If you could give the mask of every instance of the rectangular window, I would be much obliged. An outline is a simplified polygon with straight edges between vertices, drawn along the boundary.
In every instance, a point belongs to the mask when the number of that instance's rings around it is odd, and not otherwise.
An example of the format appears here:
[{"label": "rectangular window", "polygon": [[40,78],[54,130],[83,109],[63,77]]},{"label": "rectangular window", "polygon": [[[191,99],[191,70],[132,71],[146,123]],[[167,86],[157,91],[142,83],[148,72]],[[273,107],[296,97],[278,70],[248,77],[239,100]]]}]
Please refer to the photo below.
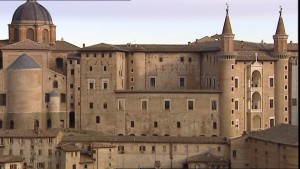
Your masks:
[{"label": "rectangular window", "polygon": [[73,84],[70,84],[70,89],[73,89]]},{"label": "rectangular window", "polygon": [[213,122],[213,129],[217,129],[217,122]]},{"label": "rectangular window", "polygon": [[181,123],[179,122],[177,122],[177,128],[181,128]]},{"label": "rectangular window", "polygon": [[272,77],[269,78],[269,83],[270,87],[274,87],[274,78]]},{"label": "rectangular window", "polygon": [[124,146],[118,146],[118,151],[120,152],[124,152]]},{"label": "rectangular window", "polygon": [[217,110],[217,101],[216,100],[212,100],[211,103],[211,110]]},{"label": "rectangular window", "polygon": [[107,109],[108,107],[108,106],[107,102],[103,102],[103,109]]},{"label": "rectangular window", "polygon": [[234,69],[234,64],[232,64],[231,67],[231,69]]},{"label": "rectangular window", "polygon": [[71,75],[74,75],[74,69],[71,69]]},{"label": "rectangular window", "polygon": [[187,109],[190,110],[194,110],[194,100],[187,100]]},{"label": "rectangular window", "polygon": [[72,169],[76,169],[76,164],[73,164]]},{"label": "rectangular window", "polygon": [[269,99],[269,108],[274,108],[274,99]]},{"label": "rectangular window", "polygon": [[108,89],[109,81],[108,79],[102,79],[102,89]]},{"label": "rectangular window", "polygon": [[95,87],[95,79],[88,79],[88,89],[94,89]]},{"label": "rectangular window", "polygon": [[164,109],[166,110],[170,110],[171,108],[171,100],[164,100]]},{"label": "rectangular window", "polygon": [[232,157],[234,158],[238,157],[237,156],[236,150],[232,150]]},{"label": "rectangular window", "polygon": [[176,152],[177,150],[177,146],[173,146],[173,151]]},{"label": "rectangular window", "polygon": [[[45,93],[45,101],[46,103],[50,102],[50,94],[49,93]],[[0,105],[2,105],[1,102]],[[1,98],[0,97],[0,99],[1,99]]]},{"label": "rectangular window", "polygon": [[185,87],[186,86],[185,83],[185,77],[180,77],[179,80],[179,87]]},{"label": "rectangular window", "polygon": [[134,78],[132,76],[131,78],[131,82],[134,82]]},{"label": "rectangular window", "polygon": [[156,85],[156,77],[150,77],[150,85],[151,87],[155,87]]},{"label": "rectangular window", "polygon": [[143,152],[146,150],[146,147],[144,146],[140,146],[139,149],[142,153]]},{"label": "rectangular window", "polygon": [[89,68],[91,72],[93,69],[93,67],[91,66]]},{"label": "rectangular window", "polygon": [[238,88],[238,78],[235,78],[235,88]]},{"label": "rectangular window", "polygon": [[143,110],[147,110],[148,108],[148,100],[141,100],[141,109]]},{"label": "rectangular window", "polygon": [[234,126],[234,120],[231,120],[231,126]]},{"label": "rectangular window", "polygon": [[93,110],[93,102],[92,103],[91,101],[89,105],[91,106],[89,106],[91,110],[92,108]]},{"label": "rectangular window", "polygon": [[270,127],[274,127],[275,126],[275,122],[274,118],[270,118]]},{"label": "rectangular window", "polygon": [[188,58],[188,61],[191,62],[192,62],[192,58]]},{"label": "rectangular window", "polygon": [[103,66],[103,71],[106,72],[107,71],[107,67],[105,66]]},{"label": "rectangular window", "polygon": [[61,103],[65,103],[66,101],[66,94],[62,93],[61,92],[60,97]]},{"label": "rectangular window", "polygon": [[161,57],[159,57],[159,62],[163,62],[163,58]]},{"label": "rectangular window", "polygon": [[134,73],[134,69],[132,67],[131,69],[131,73]]},{"label": "rectangular window", "polygon": [[180,57],[180,62],[184,62],[184,57]]},{"label": "rectangular window", "polygon": [[155,152],[156,151],[156,147],[154,146],[152,146],[152,152]]},{"label": "rectangular window", "polygon": [[238,110],[239,109],[239,105],[238,100],[235,100],[235,110]]},{"label": "rectangular window", "polygon": [[23,156],[23,149],[20,149],[20,156]]},{"label": "rectangular window", "polygon": [[38,155],[42,155],[42,150],[40,148],[38,151]]},{"label": "rectangular window", "polygon": [[131,127],[134,128],[134,121],[131,121]]},{"label": "rectangular window", "polygon": [[52,154],[52,149],[48,149],[48,155],[51,156]]}]

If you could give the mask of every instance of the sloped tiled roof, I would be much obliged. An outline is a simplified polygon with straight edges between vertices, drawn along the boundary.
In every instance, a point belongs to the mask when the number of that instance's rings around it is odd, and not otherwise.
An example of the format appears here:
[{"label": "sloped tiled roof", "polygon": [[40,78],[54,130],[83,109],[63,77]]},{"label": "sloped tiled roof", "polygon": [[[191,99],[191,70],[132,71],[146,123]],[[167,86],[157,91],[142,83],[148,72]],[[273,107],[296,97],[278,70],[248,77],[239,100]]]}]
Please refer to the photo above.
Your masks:
[{"label": "sloped tiled roof", "polygon": [[7,163],[20,162],[24,161],[23,157],[21,156],[7,155],[0,155],[0,164],[3,163]]},{"label": "sloped tiled roof", "polygon": [[223,137],[186,137],[164,136],[116,136],[106,135],[102,133],[98,132],[86,132],[84,133],[80,131],[77,133],[73,131],[72,133],[64,132],[64,135],[62,139],[62,142],[93,142],[138,142],[159,143],[171,143],[169,142],[176,143],[198,143],[225,144],[227,143],[227,139]]},{"label": "sloped tiled roof", "polygon": [[54,46],[51,47],[52,50],[69,51],[75,51],[80,49],[79,47],[70,43],[66,41],[60,40],[62,41],[56,41],[54,45]]},{"label": "sloped tiled roof", "polygon": [[109,51],[128,51],[123,48],[117,47],[119,46],[103,43],[99,43],[101,44],[98,44],[82,48],[81,47],[81,51],[92,51],[96,50]]},{"label": "sloped tiled roof", "polygon": [[4,46],[8,45],[8,40],[0,40],[0,48],[2,48]]},{"label": "sloped tiled roof", "polygon": [[252,138],[267,141],[275,143],[286,144],[284,145],[298,146],[298,141],[299,143],[298,136],[298,126],[286,124],[279,124],[279,125],[263,130],[249,133],[249,138]]},{"label": "sloped tiled roof", "polygon": [[13,50],[18,50],[22,49],[31,50],[49,50],[50,48],[50,46],[45,44],[38,43],[34,41],[27,39],[19,42],[18,42],[5,46],[1,48],[0,49]]},{"label": "sloped tiled roof", "polygon": [[80,148],[79,147],[74,144],[76,143],[68,143],[64,144],[61,144],[57,146],[63,150],[63,151],[68,152],[73,152],[80,151]]},{"label": "sloped tiled roof", "polygon": [[3,138],[52,138],[57,137],[57,136],[60,131],[57,129],[51,129],[43,130],[39,130],[39,132],[36,131],[32,129],[25,129],[23,130],[0,130],[0,136]]},{"label": "sloped tiled roof", "polygon": [[26,54],[23,54],[15,60],[8,68],[9,69],[34,69],[41,68],[31,57]]},{"label": "sloped tiled roof", "polygon": [[192,156],[187,158],[187,162],[189,163],[196,162],[212,164],[213,166],[213,164],[218,165],[228,165],[229,163],[229,161],[228,160],[221,157],[216,156],[208,152],[203,153],[198,155]]}]

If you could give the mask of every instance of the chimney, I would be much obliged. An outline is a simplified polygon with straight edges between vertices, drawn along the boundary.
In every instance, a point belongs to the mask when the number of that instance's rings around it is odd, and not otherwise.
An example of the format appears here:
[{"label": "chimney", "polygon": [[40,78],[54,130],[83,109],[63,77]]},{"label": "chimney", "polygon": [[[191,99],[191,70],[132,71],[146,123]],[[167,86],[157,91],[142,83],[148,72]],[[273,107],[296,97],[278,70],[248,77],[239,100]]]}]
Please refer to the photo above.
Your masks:
[{"label": "chimney", "polygon": [[85,48],[85,43],[83,43],[83,48]]},{"label": "chimney", "polygon": [[188,42],[188,45],[192,44],[190,43],[192,42]]},{"label": "chimney", "polygon": [[292,41],[290,41],[290,44],[292,44]]}]

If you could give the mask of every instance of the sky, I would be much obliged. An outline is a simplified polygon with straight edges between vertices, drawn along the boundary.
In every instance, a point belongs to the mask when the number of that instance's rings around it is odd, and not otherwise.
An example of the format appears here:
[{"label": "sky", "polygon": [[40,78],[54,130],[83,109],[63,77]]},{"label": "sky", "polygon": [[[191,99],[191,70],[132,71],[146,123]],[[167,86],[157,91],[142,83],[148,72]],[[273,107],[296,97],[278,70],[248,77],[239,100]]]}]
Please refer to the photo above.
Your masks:
[{"label": "sky", "polygon": [[[253,42],[260,42],[273,43],[273,36],[275,33],[279,15],[280,5],[283,9],[282,14],[284,21],[286,32],[289,36],[288,41],[298,42],[298,0],[191,0],[136,0],[126,1],[110,0],[86,1],[38,0],[51,14],[53,22],[56,26],[57,36],[57,40],[65,39],[64,40],[81,47],[83,43],[88,46],[100,43],[117,44],[124,44],[128,43],[139,44],[185,44],[192,42],[205,36],[211,36],[215,34],[221,34],[226,13],[226,2],[229,6],[229,14],[232,28],[236,40],[241,40]],[[26,2],[25,0],[0,0],[0,39],[8,39],[8,25],[11,21],[13,14],[17,7]]]}]

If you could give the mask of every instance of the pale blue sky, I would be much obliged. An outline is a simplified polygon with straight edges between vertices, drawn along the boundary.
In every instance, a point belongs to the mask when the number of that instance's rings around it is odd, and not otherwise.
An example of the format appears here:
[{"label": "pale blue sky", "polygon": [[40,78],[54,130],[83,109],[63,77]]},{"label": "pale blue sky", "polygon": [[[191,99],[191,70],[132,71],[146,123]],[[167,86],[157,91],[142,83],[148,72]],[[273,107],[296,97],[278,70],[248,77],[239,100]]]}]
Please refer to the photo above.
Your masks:
[{"label": "pale blue sky", "polygon": [[[259,42],[263,40],[268,43],[272,43],[278,20],[279,14],[279,6],[283,6],[283,16],[287,34],[289,35],[288,41],[298,42],[298,0],[192,0],[142,0],[120,1],[37,1],[48,9],[57,28],[57,39],[63,38],[67,41],[81,47],[84,42],[87,46],[99,43],[122,44],[128,43],[149,44],[187,44],[187,42],[206,36],[210,36],[217,33],[221,34],[225,16],[226,3],[229,3],[229,11],[232,27],[236,40],[241,40],[255,42]],[[0,39],[8,39],[8,25],[11,21],[13,14],[17,7],[26,1],[4,1],[0,0]]]}]

